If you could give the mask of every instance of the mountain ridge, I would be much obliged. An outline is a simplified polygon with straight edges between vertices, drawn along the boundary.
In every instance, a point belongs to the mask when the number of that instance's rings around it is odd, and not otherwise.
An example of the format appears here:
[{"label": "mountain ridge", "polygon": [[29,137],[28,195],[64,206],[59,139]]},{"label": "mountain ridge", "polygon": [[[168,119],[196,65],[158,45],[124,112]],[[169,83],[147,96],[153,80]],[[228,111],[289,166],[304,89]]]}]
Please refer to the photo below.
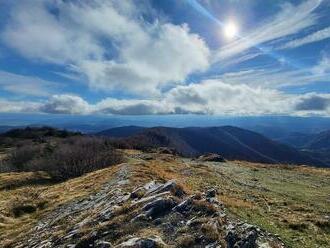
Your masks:
[{"label": "mountain ridge", "polygon": [[[219,153],[229,160],[245,160],[254,162],[273,163],[283,163],[306,164],[318,166],[327,166],[322,161],[315,159],[304,153],[294,148],[269,139],[258,133],[240,128],[231,126],[211,127],[192,127],[178,128],[166,127],[138,128],[129,126],[128,131],[129,135],[124,135],[125,127],[114,129],[105,130],[98,134],[118,139],[131,145],[135,148],[150,148],[164,146],[174,148],[180,154],[187,157],[194,157],[208,152]],[[120,131],[118,135],[114,135],[116,130]],[[133,128],[137,132],[132,132]]]}]

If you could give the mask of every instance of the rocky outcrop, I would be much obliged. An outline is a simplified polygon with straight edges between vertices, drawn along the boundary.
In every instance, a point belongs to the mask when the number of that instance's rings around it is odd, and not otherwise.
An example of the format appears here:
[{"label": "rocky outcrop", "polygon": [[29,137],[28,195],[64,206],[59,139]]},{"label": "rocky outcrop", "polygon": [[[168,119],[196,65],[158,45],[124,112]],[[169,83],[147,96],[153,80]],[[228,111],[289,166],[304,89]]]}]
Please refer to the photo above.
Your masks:
[{"label": "rocky outcrop", "polygon": [[197,161],[204,162],[225,162],[225,160],[221,155],[212,153],[208,153],[203,155],[202,155],[197,158]]},{"label": "rocky outcrop", "polygon": [[173,180],[164,183],[153,181],[134,189],[130,193],[124,190],[129,183],[127,172],[128,168],[123,167],[124,169],[118,172],[117,179],[110,182],[99,192],[86,199],[78,201],[62,206],[45,218],[27,235],[27,239],[17,243],[14,247],[89,247],[106,248],[110,247],[125,248],[188,247],[226,247],[230,248],[285,247],[280,240],[254,226],[245,223],[227,216],[224,206],[217,198],[217,190],[209,189],[204,193],[188,194]]}]

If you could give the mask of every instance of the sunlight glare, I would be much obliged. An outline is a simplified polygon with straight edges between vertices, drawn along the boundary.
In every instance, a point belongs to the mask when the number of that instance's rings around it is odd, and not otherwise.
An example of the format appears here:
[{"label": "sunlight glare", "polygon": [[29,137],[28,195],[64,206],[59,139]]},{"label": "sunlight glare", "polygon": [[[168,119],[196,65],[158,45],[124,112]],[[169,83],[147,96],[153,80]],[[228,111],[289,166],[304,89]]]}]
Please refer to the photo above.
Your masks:
[{"label": "sunlight glare", "polygon": [[238,29],[237,25],[233,22],[229,22],[224,26],[223,30],[224,36],[229,39],[231,39],[235,37],[238,33]]}]

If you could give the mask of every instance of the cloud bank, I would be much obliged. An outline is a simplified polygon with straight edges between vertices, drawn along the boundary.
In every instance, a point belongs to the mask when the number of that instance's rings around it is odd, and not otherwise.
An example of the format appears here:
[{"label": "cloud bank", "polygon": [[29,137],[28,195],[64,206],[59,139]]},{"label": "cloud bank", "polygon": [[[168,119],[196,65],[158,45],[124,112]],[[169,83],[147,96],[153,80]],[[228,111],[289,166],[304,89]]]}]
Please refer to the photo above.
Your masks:
[{"label": "cloud bank", "polygon": [[178,86],[166,93],[159,99],[146,100],[142,99],[121,100],[112,98],[106,98],[94,104],[90,104],[79,96],[65,94],[63,95],[55,95],[43,102],[1,102],[0,112],[37,112],[57,114],[100,114],[123,115],[145,115],[168,114],[202,114],[225,115],[312,115],[316,114],[330,116],[330,94],[323,94],[311,93],[299,95],[286,94],[280,91],[263,88],[250,87],[247,85],[234,85],[226,84],[218,80],[206,80],[197,84],[193,84],[185,86]]}]

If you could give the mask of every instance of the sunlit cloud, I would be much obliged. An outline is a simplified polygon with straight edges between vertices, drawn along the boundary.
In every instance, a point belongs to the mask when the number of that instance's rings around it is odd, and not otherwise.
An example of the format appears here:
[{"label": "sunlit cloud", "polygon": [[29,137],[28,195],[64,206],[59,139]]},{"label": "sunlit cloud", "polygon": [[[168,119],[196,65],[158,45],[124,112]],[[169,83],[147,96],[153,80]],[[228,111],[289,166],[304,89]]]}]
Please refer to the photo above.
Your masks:
[{"label": "sunlit cloud", "polygon": [[[85,77],[87,83],[92,89],[105,90],[118,90],[129,91],[140,94],[157,93],[164,85],[182,83],[192,72],[204,71],[208,68],[210,52],[204,41],[199,35],[192,33],[186,24],[176,25],[158,21],[148,22],[140,18],[141,10],[133,2],[97,1],[88,3],[76,4],[65,2],[54,2],[53,7],[59,10],[60,19],[50,12],[46,2],[40,1],[24,1],[24,3],[15,5],[12,10],[11,17],[2,34],[2,38],[5,43],[25,57],[30,59],[63,65],[74,68],[76,72]],[[114,55],[110,55],[106,46],[101,44],[106,42],[112,45]]]}]

